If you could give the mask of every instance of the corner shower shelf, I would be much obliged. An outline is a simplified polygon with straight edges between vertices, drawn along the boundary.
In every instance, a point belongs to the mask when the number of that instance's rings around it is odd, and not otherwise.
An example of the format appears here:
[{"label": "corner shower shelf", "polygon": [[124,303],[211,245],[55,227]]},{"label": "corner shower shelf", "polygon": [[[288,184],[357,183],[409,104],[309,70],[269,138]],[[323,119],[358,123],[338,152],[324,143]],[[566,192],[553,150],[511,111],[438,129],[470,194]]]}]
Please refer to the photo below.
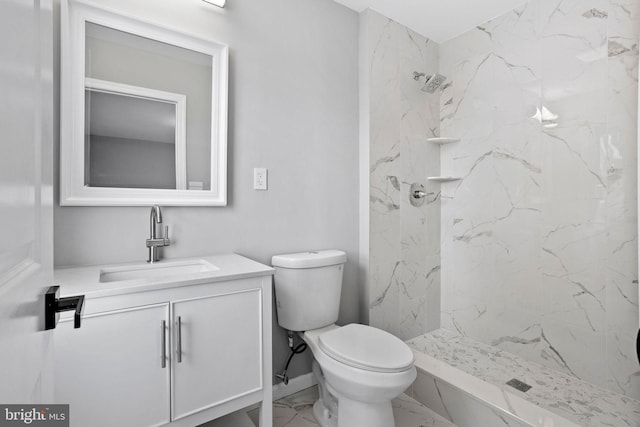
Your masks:
[{"label": "corner shower shelf", "polygon": [[438,145],[442,145],[457,142],[461,141],[460,140],[459,138],[445,137],[435,137],[431,138],[427,138],[427,141]]},{"label": "corner shower shelf", "polygon": [[427,177],[427,180],[431,181],[440,182],[448,182],[460,180],[462,179],[461,177],[447,176],[436,176],[432,177]]}]

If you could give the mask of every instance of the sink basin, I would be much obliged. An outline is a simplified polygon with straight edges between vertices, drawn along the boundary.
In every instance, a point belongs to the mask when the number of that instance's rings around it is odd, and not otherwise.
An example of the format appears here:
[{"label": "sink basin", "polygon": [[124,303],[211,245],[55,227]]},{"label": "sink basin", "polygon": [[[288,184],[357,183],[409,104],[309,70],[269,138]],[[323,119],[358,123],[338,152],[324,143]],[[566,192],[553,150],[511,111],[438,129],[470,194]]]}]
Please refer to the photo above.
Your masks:
[{"label": "sink basin", "polygon": [[191,260],[187,261],[167,262],[159,262],[155,264],[142,264],[118,267],[106,268],[101,269],[99,281],[103,283],[132,280],[140,280],[144,279],[149,280],[180,276],[217,271],[219,268],[204,260]]}]

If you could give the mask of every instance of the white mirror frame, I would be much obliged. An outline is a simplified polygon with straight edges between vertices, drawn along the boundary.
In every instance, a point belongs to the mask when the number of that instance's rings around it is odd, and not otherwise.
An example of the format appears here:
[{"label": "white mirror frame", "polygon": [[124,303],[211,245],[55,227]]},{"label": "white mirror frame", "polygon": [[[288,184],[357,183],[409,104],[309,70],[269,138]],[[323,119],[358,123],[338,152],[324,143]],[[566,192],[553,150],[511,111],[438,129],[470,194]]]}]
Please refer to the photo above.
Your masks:
[{"label": "white mirror frame", "polygon": [[[182,33],[150,22],[122,15],[115,11],[98,7],[82,0],[61,0],[61,129],[60,156],[60,206],[145,206],[156,204],[179,206],[226,206],[227,192],[227,136],[228,80],[228,46]],[[85,29],[86,21],[212,56],[211,181],[211,190],[111,188],[101,187],[89,187],[84,185],[84,156]]]}]

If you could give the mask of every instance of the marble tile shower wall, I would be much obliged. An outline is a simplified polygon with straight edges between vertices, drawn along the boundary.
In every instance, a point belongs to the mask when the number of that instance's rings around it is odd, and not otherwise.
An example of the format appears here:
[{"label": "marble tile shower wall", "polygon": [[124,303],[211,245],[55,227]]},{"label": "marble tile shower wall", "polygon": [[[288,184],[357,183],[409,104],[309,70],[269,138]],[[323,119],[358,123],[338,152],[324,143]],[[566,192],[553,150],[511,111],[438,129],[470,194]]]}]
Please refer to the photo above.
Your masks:
[{"label": "marble tile shower wall", "polygon": [[[425,80],[413,81],[413,71],[432,73],[438,71],[438,44],[371,10],[366,10],[360,18],[367,31],[369,87],[370,177],[370,309],[369,318],[370,324],[391,332],[404,339],[413,337],[439,327],[440,319],[439,257],[440,249],[440,213],[439,186],[426,183],[426,176],[438,174],[439,168],[439,147],[426,143],[426,137],[439,135],[439,96],[420,91]],[[424,184],[428,193],[427,202],[419,209],[409,204],[409,187],[414,181]]]},{"label": "marble tile shower wall", "polygon": [[[532,0],[522,6],[439,46],[439,72],[449,77],[440,97],[440,127],[442,134],[462,137],[462,142],[441,148],[441,174],[462,176],[461,181],[441,185],[442,326],[631,397],[640,399],[640,373],[635,355],[635,334],[638,328],[638,286],[636,226],[637,157],[638,37],[640,26],[640,3],[636,0]],[[376,181],[396,207],[400,202],[397,187],[379,177]],[[391,234],[399,231],[390,227],[383,230],[396,260],[400,248],[391,248]],[[380,275],[388,278],[391,266],[385,266]],[[397,208],[384,213],[397,216]],[[390,153],[379,152],[380,159]]]}]

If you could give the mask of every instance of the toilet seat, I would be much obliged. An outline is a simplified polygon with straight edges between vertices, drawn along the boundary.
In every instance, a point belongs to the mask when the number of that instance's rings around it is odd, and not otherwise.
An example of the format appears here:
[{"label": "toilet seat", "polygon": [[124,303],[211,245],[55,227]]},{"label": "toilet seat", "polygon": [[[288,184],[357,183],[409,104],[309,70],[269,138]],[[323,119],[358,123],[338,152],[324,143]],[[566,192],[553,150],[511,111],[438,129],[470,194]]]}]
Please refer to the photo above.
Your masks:
[{"label": "toilet seat", "polygon": [[380,372],[400,372],[412,368],[414,361],[413,353],[405,343],[391,334],[379,329],[359,324],[351,324],[330,330],[318,336],[319,348],[331,358],[341,363],[367,371]]}]

